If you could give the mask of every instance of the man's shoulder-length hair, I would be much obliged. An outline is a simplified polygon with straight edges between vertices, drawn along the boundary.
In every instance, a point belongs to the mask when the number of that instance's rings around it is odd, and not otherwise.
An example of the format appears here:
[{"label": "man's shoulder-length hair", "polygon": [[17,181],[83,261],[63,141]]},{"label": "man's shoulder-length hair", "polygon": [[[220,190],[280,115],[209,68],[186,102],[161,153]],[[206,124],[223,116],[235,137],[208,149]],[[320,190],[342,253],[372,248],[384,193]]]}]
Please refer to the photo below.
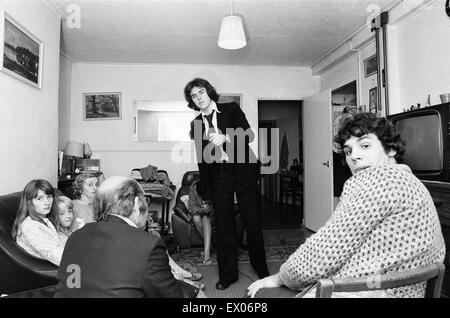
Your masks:
[{"label": "man's shoulder-length hair", "polygon": [[214,87],[206,80],[202,78],[196,78],[191,81],[185,86],[184,91],[185,98],[188,103],[188,107],[197,111],[199,111],[199,109],[192,100],[191,95],[191,90],[195,87],[202,87],[206,89],[208,95],[213,101],[217,103],[219,98],[219,95]]}]

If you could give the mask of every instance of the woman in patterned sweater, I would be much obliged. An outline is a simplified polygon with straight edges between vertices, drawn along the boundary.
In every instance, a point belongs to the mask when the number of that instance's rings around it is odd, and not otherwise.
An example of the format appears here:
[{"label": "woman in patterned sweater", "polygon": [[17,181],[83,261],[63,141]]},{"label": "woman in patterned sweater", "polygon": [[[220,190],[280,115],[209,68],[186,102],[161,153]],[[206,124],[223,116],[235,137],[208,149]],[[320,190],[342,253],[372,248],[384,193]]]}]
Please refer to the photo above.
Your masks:
[{"label": "woman in patterned sweater", "polygon": [[[444,260],[445,246],[437,213],[428,190],[412,173],[409,167],[400,163],[404,152],[404,143],[386,118],[379,118],[369,113],[360,113],[344,122],[335,139],[353,175],[345,184],[340,202],[330,220],[295,251],[280,268],[278,273],[252,283],[248,288],[248,293],[252,298],[262,288],[272,288],[284,285],[295,290],[305,290],[302,294],[307,297],[315,295],[315,288],[311,288],[306,294],[306,287],[313,286],[319,279],[331,277],[357,277],[407,271]],[[351,293],[334,293],[333,297],[424,297],[425,283],[388,290]]]}]

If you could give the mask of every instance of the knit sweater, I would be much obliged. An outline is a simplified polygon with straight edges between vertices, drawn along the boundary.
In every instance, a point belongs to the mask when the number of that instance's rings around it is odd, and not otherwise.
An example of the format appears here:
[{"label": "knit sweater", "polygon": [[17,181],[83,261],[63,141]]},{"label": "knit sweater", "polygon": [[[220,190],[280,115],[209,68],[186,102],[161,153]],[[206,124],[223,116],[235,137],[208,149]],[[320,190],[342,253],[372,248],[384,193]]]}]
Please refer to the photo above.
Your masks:
[{"label": "knit sweater", "polygon": [[[425,186],[412,174],[410,168],[404,165],[382,165],[363,170],[349,179],[345,184],[340,202],[330,220],[293,253],[280,268],[280,277],[284,284],[293,289],[300,289],[322,278],[335,277],[357,277],[407,271],[444,260],[445,246],[437,213],[431,197]],[[425,283],[395,289],[385,290],[388,294],[398,297],[424,297]]]},{"label": "knit sweater", "polygon": [[81,201],[81,200],[76,199],[72,201],[73,205],[73,211],[75,222],[73,222],[70,228],[71,231],[75,231],[83,226],[88,223],[96,222],[93,206],[92,204],[86,204]]},{"label": "knit sweater", "polygon": [[56,265],[59,266],[65,245],[65,242],[61,241],[53,224],[46,218],[42,218],[46,225],[34,220],[29,216],[24,219],[24,220],[20,226],[18,235],[16,239],[17,243],[28,253],[36,257],[47,260]]}]

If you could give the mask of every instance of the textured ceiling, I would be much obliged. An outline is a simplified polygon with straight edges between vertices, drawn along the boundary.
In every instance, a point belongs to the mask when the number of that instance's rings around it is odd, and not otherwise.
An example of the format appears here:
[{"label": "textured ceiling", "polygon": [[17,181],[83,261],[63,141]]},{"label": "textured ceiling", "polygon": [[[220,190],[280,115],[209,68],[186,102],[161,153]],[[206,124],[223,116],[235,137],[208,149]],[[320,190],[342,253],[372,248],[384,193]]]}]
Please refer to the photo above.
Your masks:
[{"label": "textured ceiling", "polygon": [[80,8],[80,28],[72,28],[68,26],[67,19],[63,19],[62,25],[61,46],[64,53],[75,62],[142,63],[212,64],[311,66],[355,31],[365,25],[370,15],[377,9],[382,10],[399,1],[389,0],[234,0],[234,13],[243,17],[248,44],[241,50],[225,50],[218,47],[217,42],[222,17],[231,14],[231,0],[42,0],[65,17],[73,17],[73,8]]}]

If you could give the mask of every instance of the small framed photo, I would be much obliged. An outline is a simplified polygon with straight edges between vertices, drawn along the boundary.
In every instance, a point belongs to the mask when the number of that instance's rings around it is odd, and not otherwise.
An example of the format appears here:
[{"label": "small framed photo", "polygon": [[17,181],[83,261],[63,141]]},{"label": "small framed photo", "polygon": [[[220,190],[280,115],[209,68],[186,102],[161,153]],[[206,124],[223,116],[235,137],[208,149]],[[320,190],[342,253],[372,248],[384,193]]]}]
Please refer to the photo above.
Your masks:
[{"label": "small framed photo", "polygon": [[121,92],[107,92],[105,93],[83,93],[83,120],[121,120]]},{"label": "small framed photo", "polygon": [[378,99],[377,92],[377,87],[376,87],[369,89],[369,112],[372,113],[376,114],[377,112],[378,106],[378,102],[377,97]]},{"label": "small framed photo", "polygon": [[242,109],[242,94],[233,94],[223,93],[219,93],[219,98],[218,103],[225,103],[236,102]]},{"label": "small framed photo", "polygon": [[376,73],[377,71],[377,58],[376,54],[364,60],[364,65],[365,77],[368,77]]},{"label": "small framed photo", "polygon": [[28,30],[5,12],[0,12],[0,39],[2,39],[0,46],[0,70],[9,75],[39,89],[42,89],[43,42],[41,41]]}]

